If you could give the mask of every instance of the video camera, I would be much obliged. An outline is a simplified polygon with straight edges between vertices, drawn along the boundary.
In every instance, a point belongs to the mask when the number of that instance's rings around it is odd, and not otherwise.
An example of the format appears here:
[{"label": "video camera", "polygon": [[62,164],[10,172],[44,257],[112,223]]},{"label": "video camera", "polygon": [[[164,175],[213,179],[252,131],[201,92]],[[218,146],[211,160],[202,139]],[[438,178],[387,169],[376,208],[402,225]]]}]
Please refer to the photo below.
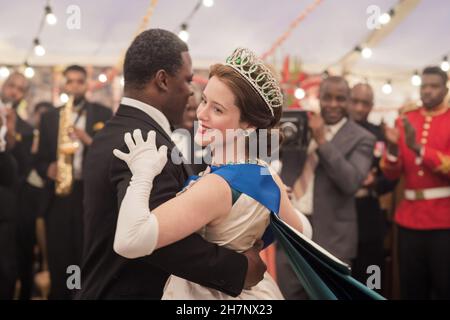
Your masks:
[{"label": "video camera", "polygon": [[308,117],[306,111],[298,110],[287,110],[284,111],[280,120],[280,130],[283,136],[283,141],[280,150],[280,158],[282,162],[281,178],[287,186],[292,187],[296,180],[302,172],[306,160],[308,147],[310,139],[310,135],[308,127]]}]

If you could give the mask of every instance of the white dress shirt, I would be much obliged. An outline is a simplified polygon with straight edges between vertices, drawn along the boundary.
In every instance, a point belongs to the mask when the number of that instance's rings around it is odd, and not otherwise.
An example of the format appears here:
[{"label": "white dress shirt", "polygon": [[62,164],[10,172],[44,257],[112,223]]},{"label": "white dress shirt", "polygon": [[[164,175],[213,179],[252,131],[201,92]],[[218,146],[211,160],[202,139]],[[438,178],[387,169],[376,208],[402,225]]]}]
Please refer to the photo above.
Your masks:
[{"label": "white dress shirt", "polygon": [[158,123],[161,127],[170,137],[172,133],[169,122],[165,115],[160,111],[154,107],[143,102],[138,100],[126,97],[121,98],[121,104],[136,108],[142,111]]},{"label": "white dress shirt", "polygon": [[[74,155],[73,161],[74,177],[77,181],[82,179],[82,170],[83,154],[85,146],[84,145],[80,140],[79,142],[79,146]],[[86,112],[82,112],[76,124],[75,123],[75,127],[80,129],[86,131]],[[78,113],[79,112],[75,111],[73,112],[72,113],[72,123],[74,123],[78,117]]]}]

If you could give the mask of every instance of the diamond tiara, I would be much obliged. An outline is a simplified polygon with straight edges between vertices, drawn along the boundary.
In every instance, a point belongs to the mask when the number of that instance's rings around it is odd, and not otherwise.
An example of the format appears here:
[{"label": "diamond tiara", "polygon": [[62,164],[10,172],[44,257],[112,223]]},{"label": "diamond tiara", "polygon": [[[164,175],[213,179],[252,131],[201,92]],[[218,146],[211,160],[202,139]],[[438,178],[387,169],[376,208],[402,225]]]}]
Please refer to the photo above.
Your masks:
[{"label": "diamond tiara", "polygon": [[257,57],[253,52],[245,48],[237,48],[227,59],[225,65],[232,67],[236,71],[245,78],[264,100],[273,117],[274,115],[273,108],[281,108],[283,104],[283,97],[280,86],[272,73],[262,60]]}]

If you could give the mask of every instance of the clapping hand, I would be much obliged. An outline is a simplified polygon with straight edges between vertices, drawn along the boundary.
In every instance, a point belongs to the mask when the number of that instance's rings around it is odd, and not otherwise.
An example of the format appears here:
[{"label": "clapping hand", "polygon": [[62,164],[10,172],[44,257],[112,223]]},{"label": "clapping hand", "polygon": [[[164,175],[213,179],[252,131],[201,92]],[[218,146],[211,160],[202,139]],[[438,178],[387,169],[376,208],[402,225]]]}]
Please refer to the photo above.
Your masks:
[{"label": "clapping hand", "polygon": [[421,153],[420,152],[421,147],[416,141],[416,131],[414,127],[411,124],[406,117],[402,118],[403,125],[405,132],[405,140],[408,147],[417,154]]},{"label": "clapping hand", "polygon": [[398,154],[398,146],[400,135],[400,131],[396,128],[392,128],[385,126],[384,127],[384,134],[387,142],[387,146],[389,153],[395,156],[399,155]]},{"label": "clapping hand", "polygon": [[319,114],[312,113],[308,113],[308,126],[311,131],[312,136],[315,141],[316,141],[318,145],[320,145],[326,142],[325,131],[325,123],[321,115]]}]

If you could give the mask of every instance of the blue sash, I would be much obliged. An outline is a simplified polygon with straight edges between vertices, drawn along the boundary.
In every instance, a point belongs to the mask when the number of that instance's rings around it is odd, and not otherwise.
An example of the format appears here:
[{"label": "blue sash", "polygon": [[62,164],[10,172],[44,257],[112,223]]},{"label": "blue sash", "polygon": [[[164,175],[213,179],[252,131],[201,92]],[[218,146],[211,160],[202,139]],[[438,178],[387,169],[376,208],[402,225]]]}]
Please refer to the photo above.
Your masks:
[{"label": "blue sash", "polygon": [[[229,184],[231,188],[247,195],[260,203],[276,215],[279,213],[280,201],[280,191],[278,186],[268,171],[268,169],[260,165],[254,164],[230,164],[232,165],[215,166],[211,166],[211,172],[220,176]],[[265,231],[262,239],[264,242],[264,247],[266,247],[274,241],[274,236],[269,225]],[[198,180],[199,176],[191,176],[186,182],[186,186],[192,181]]]}]

